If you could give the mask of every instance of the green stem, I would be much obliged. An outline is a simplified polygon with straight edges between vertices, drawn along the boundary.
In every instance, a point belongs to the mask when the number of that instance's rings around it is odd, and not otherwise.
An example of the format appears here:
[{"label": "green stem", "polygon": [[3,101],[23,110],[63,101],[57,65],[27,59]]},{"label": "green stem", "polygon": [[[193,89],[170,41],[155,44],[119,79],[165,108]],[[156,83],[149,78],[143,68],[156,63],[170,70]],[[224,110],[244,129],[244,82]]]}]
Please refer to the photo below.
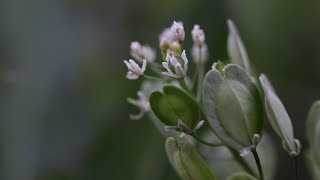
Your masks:
[{"label": "green stem", "polygon": [[229,150],[233,156],[236,161],[243,167],[245,171],[254,176],[256,176],[255,173],[244,159],[244,158],[241,157],[238,151],[235,150],[231,148],[229,148]]},{"label": "green stem", "polygon": [[294,156],[296,157],[293,157],[294,162],[295,176],[295,180],[299,180],[298,167],[298,156]]},{"label": "green stem", "polygon": [[197,100],[200,102],[202,91],[203,82],[204,74],[204,64],[198,64],[199,68],[199,73],[197,83]]},{"label": "green stem", "polygon": [[189,92],[189,90],[187,86],[186,82],[184,78],[180,78],[179,80],[181,85],[183,88],[184,89],[188,92]]},{"label": "green stem", "polygon": [[193,91],[194,88],[196,83],[199,72],[199,65],[197,65],[196,69],[193,75],[192,82],[191,90]]},{"label": "green stem", "polygon": [[147,75],[143,74],[143,78],[144,77],[151,80],[161,80],[161,81],[165,80],[165,79],[157,77]]},{"label": "green stem", "polygon": [[264,178],[261,164],[260,159],[256,150],[256,148],[255,148],[250,152],[252,152],[255,159],[256,163],[259,173],[260,180],[263,180]]},{"label": "green stem", "polygon": [[198,136],[196,134],[192,134],[193,137],[201,143],[207,145],[207,146],[216,147],[217,147],[224,145],[220,143],[214,144],[216,143],[210,143],[203,140]]}]

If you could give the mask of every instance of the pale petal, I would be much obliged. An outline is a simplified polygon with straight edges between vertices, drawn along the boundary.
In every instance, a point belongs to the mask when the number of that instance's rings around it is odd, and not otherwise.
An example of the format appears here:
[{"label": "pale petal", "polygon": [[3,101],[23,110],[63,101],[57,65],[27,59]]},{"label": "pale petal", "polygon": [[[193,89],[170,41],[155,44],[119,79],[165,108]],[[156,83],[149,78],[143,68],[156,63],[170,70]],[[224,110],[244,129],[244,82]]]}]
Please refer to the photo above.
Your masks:
[{"label": "pale petal", "polygon": [[204,120],[202,120],[199,122],[198,123],[194,129],[193,131],[195,131],[199,129],[203,126],[204,122]]},{"label": "pale petal", "polygon": [[162,72],[162,74],[170,77],[177,78],[181,78],[177,76],[177,75],[170,72]]},{"label": "pale petal", "polygon": [[164,126],[164,131],[169,131],[178,129],[178,126]]},{"label": "pale petal", "polygon": [[170,60],[170,64],[174,66],[175,67],[178,65],[180,65],[179,61],[173,56],[171,56]]},{"label": "pale petal", "polygon": [[131,66],[137,67],[136,66],[140,67],[139,66],[134,60],[130,59],[129,59],[129,64],[130,62]]},{"label": "pale petal", "polygon": [[138,79],[138,76],[132,72],[130,71],[129,71],[126,76],[127,78],[131,80]]},{"label": "pale petal", "polygon": [[133,120],[137,120],[141,119],[144,115],[144,111],[140,110],[139,114],[134,115],[132,114],[129,115],[130,119]]},{"label": "pale petal", "polygon": [[142,53],[145,59],[149,62],[153,62],[155,60],[156,56],[155,50],[150,47],[146,45],[142,47]]},{"label": "pale petal", "polygon": [[171,57],[167,52],[166,59],[167,63],[170,63],[170,59]]},{"label": "pale petal", "polygon": [[251,146],[243,148],[240,152],[240,156],[244,157],[245,156],[250,153],[250,152],[253,148],[252,144]]},{"label": "pale petal", "polygon": [[185,75],[187,73],[188,65],[188,61],[185,50],[184,49],[181,55],[181,57],[184,61],[184,67]]},{"label": "pale petal", "polygon": [[143,63],[141,70],[142,71],[141,74],[143,74],[145,72],[147,64],[147,62],[144,58]]},{"label": "pale petal", "polygon": [[126,65],[129,70],[131,68],[131,64],[126,60],[124,60],[124,62]]},{"label": "pale petal", "polygon": [[162,62],[163,67],[170,73],[172,73],[172,72],[169,67],[169,64],[166,62]]}]

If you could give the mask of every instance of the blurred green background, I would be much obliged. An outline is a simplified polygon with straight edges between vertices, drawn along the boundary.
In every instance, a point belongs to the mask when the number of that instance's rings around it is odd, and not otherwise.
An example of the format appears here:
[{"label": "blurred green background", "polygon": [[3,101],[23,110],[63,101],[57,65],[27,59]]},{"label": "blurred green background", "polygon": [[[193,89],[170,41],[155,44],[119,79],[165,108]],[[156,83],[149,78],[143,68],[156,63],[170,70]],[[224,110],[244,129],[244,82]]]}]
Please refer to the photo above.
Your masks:
[{"label": "blurred green background", "polygon": [[[252,62],[259,71],[267,74],[277,90],[293,121],[295,136],[307,147],[305,136],[305,123],[307,112],[313,101],[319,98],[320,80],[320,23],[317,19],[320,15],[320,1],[310,0],[301,1],[295,0],[261,0],[257,1],[241,0],[164,0],[160,1],[142,0],[54,0],[0,0],[0,7],[0,125],[1,138],[0,159],[1,179],[8,180],[71,180],[76,179],[149,180],[178,179],[166,159],[163,146],[164,140],[147,118],[137,121],[130,121],[128,114],[137,110],[126,103],[126,97],[135,97],[140,84],[136,81],[130,81],[125,78],[126,68],[122,61],[129,58],[129,44],[134,40],[149,44],[156,48],[158,44],[158,34],[166,27],[170,26],[173,20],[180,20],[184,22],[187,38],[186,47],[191,48],[191,30],[194,24],[200,24],[205,31],[210,53],[209,69],[212,62],[218,60],[227,60],[226,43],[227,33],[226,20],[231,17],[237,25]],[[276,179],[293,179],[293,163],[281,147],[279,138],[271,131],[277,145],[279,160]],[[301,178],[308,179],[309,172],[300,156]]]}]

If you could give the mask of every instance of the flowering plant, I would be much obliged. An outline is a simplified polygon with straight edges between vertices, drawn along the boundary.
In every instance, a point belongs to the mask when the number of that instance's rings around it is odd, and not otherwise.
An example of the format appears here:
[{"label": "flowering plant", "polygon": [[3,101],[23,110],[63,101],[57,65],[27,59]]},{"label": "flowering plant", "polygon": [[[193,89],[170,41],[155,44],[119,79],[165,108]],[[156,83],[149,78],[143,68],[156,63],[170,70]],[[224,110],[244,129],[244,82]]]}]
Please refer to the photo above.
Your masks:
[{"label": "flowering plant", "polygon": [[[133,60],[124,61],[128,69],[127,78],[133,80],[143,76],[144,80],[138,93],[139,100],[128,98],[128,102],[134,105],[140,109],[140,113],[136,115],[130,115],[131,119],[137,120],[146,115],[152,120],[157,128],[167,139],[165,145],[166,152],[169,160],[175,170],[182,179],[195,179],[199,180],[216,179],[273,179],[276,165],[274,143],[264,128],[264,121],[265,113],[276,134],[281,138],[284,149],[296,164],[302,146],[299,140],[295,138],[290,117],[265,74],[257,75],[251,65],[245,48],[234,23],[228,19],[229,34],[227,41],[227,48],[229,55],[229,62],[223,63],[219,61],[214,62],[210,70],[205,74],[206,64],[210,58],[204,32],[199,25],[194,25],[191,35],[193,42],[191,51],[185,50],[183,44],[186,37],[183,23],[174,21],[171,27],[164,29],[159,38],[159,46],[161,51],[162,63],[157,63],[155,50],[147,45],[142,45],[137,42],[132,42],[130,47]],[[320,169],[320,147],[318,138],[320,134],[320,103],[316,102],[311,109],[308,118],[308,138],[311,145],[307,155],[307,159],[316,178]],[[190,56],[196,68],[193,72],[189,72]],[[297,166],[294,171],[297,179],[298,173]]]}]

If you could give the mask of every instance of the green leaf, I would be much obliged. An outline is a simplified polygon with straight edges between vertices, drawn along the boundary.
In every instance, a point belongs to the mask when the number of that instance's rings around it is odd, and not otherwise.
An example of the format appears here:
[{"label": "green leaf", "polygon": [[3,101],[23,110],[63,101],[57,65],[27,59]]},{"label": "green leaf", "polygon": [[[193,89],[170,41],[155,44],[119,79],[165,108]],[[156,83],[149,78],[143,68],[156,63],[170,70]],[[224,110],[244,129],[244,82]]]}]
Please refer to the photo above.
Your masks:
[{"label": "green leaf", "polygon": [[217,69],[210,70],[206,75],[204,82],[203,93],[203,97],[202,101],[204,106],[204,111],[206,114],[209,123],[219,138],[231,147],[238,150],[251,145],[251,139],[254,134],[260,134],[263,127],[263,111],[262,104],[258,90],[250,78],[242,68],[237,65],[231,64],[224,67],[223,71],[225,75],[224,78]]},{"label": "green leaf", "polygon": [[320,163],[316,161],[316,159],[314,157],[315,152],[310,150],[311,149],[308,149],[305,154],[307,162],[307,166],[310,171],[312,172],[313,178],[314,179],[318,179],[316,178],[320,177]]},{"label": "green leaf", "polygon": [[294,156],[298,154],[300,150],[298,148],[295,142],[291,121],[284,106],[281,101],[276,94],[272,86],[267,77],[263,74],[261,75],[260,76],[260,81],[262,85],[264,91],[265,97],[265,104],[266,112],[272,126],[275,131],[281,138],[284,142],[285,144],[285,148],[288,152],[290,155]]},{"label": "green leaf", "polygon": [[246,49],[241,39],[237,29],[233,21],[232,20],[228,20],[227,23],[229,31],[229,33],[227,43],[227,48],[230,60],[231,60],[231,63],[236,64],[243,68],[247,71],[249,75],[252,75],[252,71],[250,65],[250,63]]},{"label": "green leaf", "polygon": [[[256,165],[255,160],[252,154],[248,154],[248,155],[244,157],[240,157],[240,154],[235,154],[239,156],[237,157],[225,146],[214,147],[214,148],[200,144],[199,149],[200,154],[208,161],[209,166],[213,169],[215,174],[218,179],[225,179],[232,174],[239,172],[244,172],[248,173],[252,175],[258,175],[258,170]],[[263,136],[260,143],[256,150],[259,154],[265,180],[273,180],[277,169],[278,160],[276,148],[277,148],[274,143],[273,140],[267,132],[263,132]],[[201,138],[206,141],[213,142],[217,142],[217,137],[210,131],[206,131]],[[239,159],[246,161],[249,166],[250,170],[246,169],[239,163]]]},{"label": "green leaf", "polygon": [[[315,101],[309,111],[307,121],[307,136],[310,146],[311,151],[314,152],[320,152],[320,145],[319,141],[320,137],[320,101]],[[312,155],[312,159],[313,159],[320,164],[320,153],[309,153]]]},{"label": "green leaf", "polygon": [[315,101],[309,111],[307,121],[307,136],[310,143],[311,144],[312,144],[316,141],[315,140],[319,141],[320,135],[317,134],[320,134],[320,101],[316,101],[316,103]]},{"label": "green leaf", "polygon": [[179,142],[177,141],[173,138],[168,138],[166,141],[165,146],[167,155],[170,162],[182,180],[215,180],[216,178],[215,176],[204,160],[199,154],[193,147],[193,146],[184,141]]},{"label": "green leaf", "polygon": [[200,110],[195,100],[185,91],[174,86],[166,86],[163,88],[163,92],[158,91],[152,92],[149,99],[150,101],[150,105],[152,110],[155,114],[164,124],[169,125],[177,125],[179,120],[183,121],[189,128],[193,129],[200,120]]},{"label": "green leaf", "polygon": [[227,180],[256,180],[258,179],[246,173],[236,173],[232,175],[227,178]]}]

